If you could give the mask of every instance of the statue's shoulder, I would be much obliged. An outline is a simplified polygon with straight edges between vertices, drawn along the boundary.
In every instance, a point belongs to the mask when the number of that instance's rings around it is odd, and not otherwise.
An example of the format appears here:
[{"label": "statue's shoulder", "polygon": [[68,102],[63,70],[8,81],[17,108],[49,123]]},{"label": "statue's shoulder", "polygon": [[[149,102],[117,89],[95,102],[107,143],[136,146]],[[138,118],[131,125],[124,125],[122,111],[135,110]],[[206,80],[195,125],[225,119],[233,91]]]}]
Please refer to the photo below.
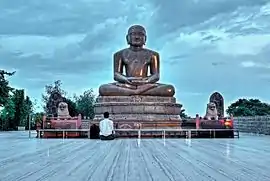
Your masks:
[{"label": "statue's shoulder", "polygon": [[121,49],[123,50],[118,50],[120,51],[115,52],[113,56],[115,60],[118,60],[123,58],[123,56],[124,58],[126,53],[124,52],[127,52],[127,49]]},{"label": "statue's shoulder", "polygon": [[114,53],[114,55],[120,56],[124,54],[124,53],[128,51],[128,48],[124,48],[126,49],[122,49]]},{"label": "statue's shoulder", "polygon": [[152,55],[159,56],[159,53],[156,51],[150,49],[144,48],[145,51]]}]

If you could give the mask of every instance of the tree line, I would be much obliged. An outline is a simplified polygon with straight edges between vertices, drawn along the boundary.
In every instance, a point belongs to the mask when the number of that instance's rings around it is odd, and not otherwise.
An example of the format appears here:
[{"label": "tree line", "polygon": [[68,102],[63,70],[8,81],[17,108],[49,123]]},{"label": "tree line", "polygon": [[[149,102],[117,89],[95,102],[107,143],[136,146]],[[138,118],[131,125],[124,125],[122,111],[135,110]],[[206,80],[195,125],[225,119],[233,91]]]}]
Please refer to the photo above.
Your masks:
[{"label": "tree line", "polygon": [[[31,100],[31,98],[27,95],[25,93],[24,89],[16,89],[11,87],[6,77],[14,76],[15,72],[7,72],[3,70],[0,70],[0,130],[17,130],[20,125],[28,129],[29,122],[32,129],[34,129],[37,122],[41,122],[43,115],[48,113],[48,104],[50,97],[54,92],[58,92],[61,96],[65,98],[65,101],[68,105],[70,116],[76,116],[80,114],[84,117],[92,119],[94,116],[94,105],[96,99],[92,89],[86,90],[80,95],[67,96],[67,92],[62,89],[62,84],[60,80],[55,81],[53,84],[45,85],[45,91],[42,95],[42,101],[44,106],[42,112],[35,112],[36,101]],[[246,116],[261,116],[270,115],[270,105],[261,101],[258,99],[239,99],[230,105],[226,110],[227,114],[231,114],[235,117]],[[182,118],[191,118],[185,113],[185,109],[182,109],[180,114]]]},{"label": "tree line", "polygon": [[29,124],[31,127],[31,129],[35,129],[36,122],[42,122],[43,115],[47,115],[48,108],[46,106],[49,101],[49,99],[53,92],[57,91],[61,96],[65,98],[65,101],[68,105],[70,116],[78,116],[79,113],[84,117],[91,119],[94,117],[94,110],[95,96],[92,89],[84,91],[80,96],[75,94],[71,97],[67,97],[67,92],[62,89],[62,84],[60,80],[55,81],[53,84],[45,85],[45,91],[42,95],[42,101],[44,106],[43,111],[39,112],[35,112],[36,101],[31,100],[31,98],[25,94],[24,89],[16,89],[11,87],[6,77],[13,76],[15,72],[10,73],[0,69],[0,130],[17,130],[21,126],[29,130]]}]

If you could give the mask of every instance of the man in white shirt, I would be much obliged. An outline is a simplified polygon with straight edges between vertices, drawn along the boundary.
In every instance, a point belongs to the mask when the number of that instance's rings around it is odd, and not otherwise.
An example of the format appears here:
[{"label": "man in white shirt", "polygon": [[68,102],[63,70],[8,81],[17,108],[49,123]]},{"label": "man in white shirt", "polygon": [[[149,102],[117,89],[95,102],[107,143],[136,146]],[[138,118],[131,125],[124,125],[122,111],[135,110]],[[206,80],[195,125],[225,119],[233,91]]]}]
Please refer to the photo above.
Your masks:
[{"label": "man in white shirt", "polygon": [[109,112],[105,112],[104,114],[104,118],[101,122],[100,120],[99,126],[100,130],[100,139],[103,140],[113,140],[115,138],[113,132],[114,127],[113,125],[113,121],[109,119]]}]

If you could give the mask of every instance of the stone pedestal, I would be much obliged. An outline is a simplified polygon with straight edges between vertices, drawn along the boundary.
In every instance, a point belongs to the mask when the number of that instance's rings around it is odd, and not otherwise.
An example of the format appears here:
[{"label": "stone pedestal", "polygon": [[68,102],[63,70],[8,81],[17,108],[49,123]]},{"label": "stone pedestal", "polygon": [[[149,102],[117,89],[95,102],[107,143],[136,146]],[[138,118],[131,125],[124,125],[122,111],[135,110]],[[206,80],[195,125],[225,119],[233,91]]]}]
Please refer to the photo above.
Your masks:
[{"label": "stone pedestal", "polygon": [[180,113],[182,105],[176,103],[176,99],[173,97],[165,97],[143,96],[99,96],[95,105],[95,115],[94,122],[99,122],[103,117],[103,113],[107,111],[110,113],[110,118],[112,119],[119,129],[130,128],[130,129],[137,128],[140,123],[142,128],[164,128],[168,127],[179,128],[181,127],[181,122]]}]

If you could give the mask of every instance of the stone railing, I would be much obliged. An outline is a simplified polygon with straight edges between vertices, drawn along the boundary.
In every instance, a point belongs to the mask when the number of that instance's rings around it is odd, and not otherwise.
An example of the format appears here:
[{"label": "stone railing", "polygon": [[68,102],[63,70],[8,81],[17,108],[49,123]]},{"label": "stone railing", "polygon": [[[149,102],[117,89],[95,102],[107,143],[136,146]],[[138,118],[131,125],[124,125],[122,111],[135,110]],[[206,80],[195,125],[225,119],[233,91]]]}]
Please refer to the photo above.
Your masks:
[{"label": "stone railing", "polygon": [[241,132],[252,133],[259,134],[263,134],[270,135],[270,116],[254,116],[252,117],[235,117],[234,120],[234,127],[240,131]]},{"label": "stone railing", "polygon": [[89,127],[90,121],[92,120],[88,119],[82,119],[81,122],[82,123],[81,126],[82,129],[88,129]]}]

